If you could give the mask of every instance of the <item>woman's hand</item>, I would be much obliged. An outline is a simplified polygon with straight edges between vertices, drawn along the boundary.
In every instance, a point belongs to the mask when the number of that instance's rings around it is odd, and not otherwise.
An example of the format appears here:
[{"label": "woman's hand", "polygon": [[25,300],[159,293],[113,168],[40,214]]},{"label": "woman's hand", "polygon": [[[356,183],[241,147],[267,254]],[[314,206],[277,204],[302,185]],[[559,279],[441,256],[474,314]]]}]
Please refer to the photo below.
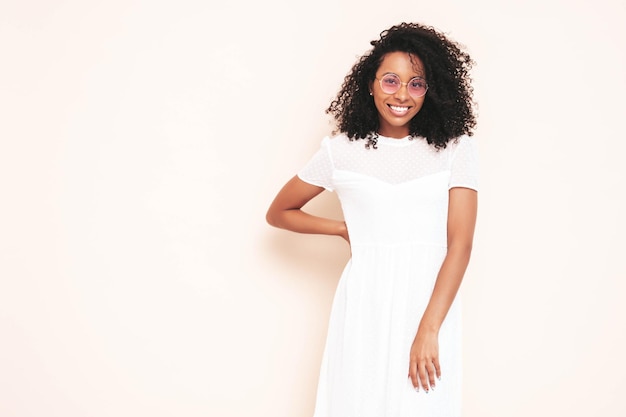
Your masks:
[{"label": "woman's hand", "polygon": [[441,379],[441,370],[439,362],[438,332],[431,330],[427,330],[420,327],[416,335],[411,348],[410,354],[409,375],[414,387],[418,392],[420,385],[426,393],[435,388],[435,378]]},{"label": "woman's hand", "polygon": [[343,239],[347,241],[348,244],[350,244],[350,240],[347,228],[345,221],[344,221],[340,229],[341,229],[340,234],[339,234]]}]

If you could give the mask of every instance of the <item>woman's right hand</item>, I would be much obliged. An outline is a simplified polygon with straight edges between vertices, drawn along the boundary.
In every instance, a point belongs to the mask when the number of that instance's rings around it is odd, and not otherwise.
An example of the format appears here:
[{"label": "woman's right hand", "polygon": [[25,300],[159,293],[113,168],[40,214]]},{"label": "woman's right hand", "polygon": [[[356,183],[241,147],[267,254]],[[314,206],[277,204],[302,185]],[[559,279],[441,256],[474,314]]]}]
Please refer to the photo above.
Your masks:
[{"label": "woman's right hand", "polygon": [[270,206],[266,215],[267,222],[272,226],[300,233],[319,234],[340,236],[349,242],[349,237],[346,225],[344,221],[325,218],[312,215],[300,210],[304,205],[324,190],[324,188],[313,185],[303,181],[297,176],[295,176],[287,182],[279,192]]},{"label": "woman's right hand", "polygon": [[342,224],[342,226],[340,234],[341,237],[346,240],[348,244],[350,244],[350,240],[347,228],[345,221],[343,221]]}]

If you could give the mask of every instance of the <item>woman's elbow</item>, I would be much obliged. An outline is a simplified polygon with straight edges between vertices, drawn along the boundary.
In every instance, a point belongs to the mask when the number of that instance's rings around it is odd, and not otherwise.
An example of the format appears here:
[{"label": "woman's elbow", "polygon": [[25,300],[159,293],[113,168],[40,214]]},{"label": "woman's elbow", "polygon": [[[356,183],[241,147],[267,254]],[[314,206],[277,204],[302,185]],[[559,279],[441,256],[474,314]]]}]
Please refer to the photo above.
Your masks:
[{"label": "woman's elbow", "polygon": [[271,209],[270,208],[267,212],[265,217],[266,221],[270,226],[277,227],[276,221],[276,217],[274,211]]},{"label": "woman's elbow", "polygon": [[469,259],[471,255],[472,250],[472,246],[473,246],[471,241],[464,241],[462,242],[452,242],[448,247],[448,252],[453,252],[459,256],[465,258]]},{"label": "woman's elbow", "polygon": [[266,214],[266,222],[271,226],[279,228],[284,228],[286,214],[286,210],[281,209],[274,207],[270,207]]}]

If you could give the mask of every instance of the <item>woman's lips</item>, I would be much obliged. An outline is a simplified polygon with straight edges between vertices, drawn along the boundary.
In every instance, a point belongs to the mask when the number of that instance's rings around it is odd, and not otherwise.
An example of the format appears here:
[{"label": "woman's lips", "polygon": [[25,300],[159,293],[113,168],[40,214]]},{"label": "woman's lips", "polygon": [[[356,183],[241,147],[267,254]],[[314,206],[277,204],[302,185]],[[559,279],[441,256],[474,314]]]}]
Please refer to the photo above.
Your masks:
[{"label": "woman's lips", "polygon": [[410,107],[406,106],[402,106],[388,105],[388,106],[393,114],[397,116],[404,116],[408,111]]}]

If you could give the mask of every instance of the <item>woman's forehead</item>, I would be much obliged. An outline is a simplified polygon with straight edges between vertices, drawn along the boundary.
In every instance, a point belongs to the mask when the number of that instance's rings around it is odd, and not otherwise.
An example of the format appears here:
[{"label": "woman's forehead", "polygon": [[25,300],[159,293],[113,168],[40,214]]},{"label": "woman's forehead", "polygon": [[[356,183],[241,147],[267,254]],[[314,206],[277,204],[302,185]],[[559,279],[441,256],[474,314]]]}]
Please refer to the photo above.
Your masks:
[{"label": "woman's forehead", "polygon": [[422,61],[417,55],[404,52],[390,52],[384,56],[379,67],[378,71],[383,73],[392,72],[400,75],[423,76],[425,75],[424,66]]}]

